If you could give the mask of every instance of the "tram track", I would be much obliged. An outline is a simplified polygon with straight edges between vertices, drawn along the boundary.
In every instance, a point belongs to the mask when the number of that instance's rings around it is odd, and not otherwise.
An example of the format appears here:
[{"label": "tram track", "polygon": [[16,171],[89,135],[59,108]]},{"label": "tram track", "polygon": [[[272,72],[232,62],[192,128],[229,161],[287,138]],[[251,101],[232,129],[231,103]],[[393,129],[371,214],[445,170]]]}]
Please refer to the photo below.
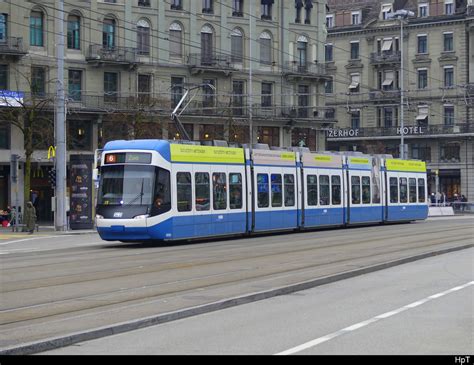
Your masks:
[{"label": "tram track", "polygon": [[[415,224],[399,226],[368,227],[355,231],[320,231],[225,241],[173,247],[143,248],[138,255],[129,253],[137,248],[117,246],[109,251],[104,248],[88,248],[81,252],[80,272],[68,275],[63,275],[72,261],[66,253],[60,257],[53,254],[15,255],[9,258],[11,266],[2,269],[2,308],[0,315],[0,339],[7,338],[0,342],[0,348],[69,333],[107,325],[212,302],[279,285],[286,285],[309,278],[321,277],[422,253],[464,246],[472,244],[473,227],[465,224],[448,226]],[[20,270],[15,264],[15,260],[23,260],[22,265],[32,264],[28,270]],[[48,269],[48,277],[32,279],[41,269]],[[35,260],[53,260],[51,265],[34,265]],[[113,268],[107,267],[115,261],[126,267]]]}]

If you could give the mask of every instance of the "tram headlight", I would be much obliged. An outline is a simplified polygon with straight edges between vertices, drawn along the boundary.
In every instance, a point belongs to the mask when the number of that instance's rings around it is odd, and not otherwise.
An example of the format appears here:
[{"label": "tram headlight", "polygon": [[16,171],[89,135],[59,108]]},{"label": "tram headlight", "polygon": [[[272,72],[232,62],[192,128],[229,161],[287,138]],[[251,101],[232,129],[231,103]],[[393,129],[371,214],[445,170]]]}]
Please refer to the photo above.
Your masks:
[{"label": "tram headlight", "polygon": [[147,214],[143,215],[138,215],[132,218],[135,219],[145,219],[150,216]]},{"label": "tram headlight", "polygon": [[95,218],[98,219],[103,219],[104,217],[102,215],[96,214]]}]

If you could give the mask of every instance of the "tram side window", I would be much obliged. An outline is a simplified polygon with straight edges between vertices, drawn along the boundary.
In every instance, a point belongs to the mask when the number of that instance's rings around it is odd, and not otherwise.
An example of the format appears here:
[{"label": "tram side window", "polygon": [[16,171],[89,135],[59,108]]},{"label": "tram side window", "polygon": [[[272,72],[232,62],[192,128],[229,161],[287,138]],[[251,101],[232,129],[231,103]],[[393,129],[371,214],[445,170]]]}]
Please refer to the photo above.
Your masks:
[{"label": "tram side window", "polygon": [[390,180],[390,203],[398,203],[398,182],[396,177],[391,177]]},{"label": "tram side window", "polygon": [[227,196],[226,177],[226,173],[213,173],[212,177],[213,179],[213,206],[214,210],[225,210],[227,207]]},{"label": "tram side window", "polygon": [[358,176],[352,176],[351,179],[351,184],[352,200],[352,204],[360,204],[361,202],[361,196],[360,177]]},{"label": "tram side window", "polygon": [[281,174],[271,174],[271,197],[272,207],[281,207],[282,205],[282,198],[283,194],[282,189],[282,178]]},{"label": "tram side window", "polygon": [[380,183],[379,179],[375,177],[375,179],[373,176],[372,181],[372,203],[375,204],[379,204],[380,202]]},{"label": "tram side window", "polygon": [[365,204],[370,204],[371,193],[370,189],[371,189],[370,181],[370,177],[366,176],[363,176],[362,179],[362,203]]},{"label": "tram side window", "polygon": [[408,191],[407,182],[407,178],[400,178],[400,183],[399,181],[400,187],[400,203],[407,203],[408,201]]},{"label": "tram side window", "polygon": [[170,178],[170,172],[166,170],[156,167],[156,177],[155,192],[151,215],[154,216],[169,211],[171,208]]},{"label": "tram side window", "polygon": [[341,203],[341,180],[340,176],[331,176],[331,180],[332,198],[332,205],[340,205]]},{"label": "tram side window", "polygon": [[187,172],[178,172],[176,176],[177,180],[177,199],[178,211],[181,212],[187,211],[191,211],[192,207],[192,190],[191,177],[191,173]]},{"label": "tram side window", "polygon": [[230,200],[229,205],[230,203],[230,209],[241,209],[242,207],[242,175],[239,173],[230,173],[229,176],[229,184]]},{"label": "tram side window", "polygon": [[294,206],[295,204],[295,180],[294,175],[290,174],[284,174],[284,184],[285,202],[285,206]]},{"label": "tram side window", "polygon": [[269,185],[268,174],[257,174],[257,203],[259,208],[264,208],[269,206]]},{"label": "tram side window", "polygon": [[414,178],[409,178],[409,182],[408,180],[409,186],[409,202],[412,203],[416,203],[417,201],[417,194],[416,179]]},{"label": "tram side window", "polygon": [[325,175],[320,175],[319,178],[320,201],[320,205],[329,205],[330,203],[330,191],[329,176]]},{"label": "tram side window", "polygon": [[318,202],[318,193],[317,176],[315,175],[307,175],[307,202],[308,206],[317,206]]},{"label": "tram side window", "polygon": [[195,207],[196,211],[205,211],[210,210],[210,184],[209,173],[201,173],[197,172],[195,175],[195,195],[196,193],[195,202]]},{"label": "tram side window", "polygon": [[419,178],[418,181],[418,200],[420,203],[424,203],[425,201],[425,182],[423,178]]}]

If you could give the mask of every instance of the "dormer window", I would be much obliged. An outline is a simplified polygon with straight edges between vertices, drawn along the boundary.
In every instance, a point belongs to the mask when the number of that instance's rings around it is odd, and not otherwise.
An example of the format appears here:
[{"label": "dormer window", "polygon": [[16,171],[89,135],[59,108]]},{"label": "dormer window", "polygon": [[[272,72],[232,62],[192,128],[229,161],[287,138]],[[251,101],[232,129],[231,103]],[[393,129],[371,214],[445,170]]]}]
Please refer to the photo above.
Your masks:
[{"label": "dormer window", "polygon": [[357,25],[361,23],[361,12],[359,11],[355,11],[351,12],[351,24],[353,25]]},{"label": "dormer window", "polygon": [[429,4],[427,3],[420,3],[418,6],[418,16],[421,17],[428,17],[429,15]]},{"label": "dormer window", "polygon": [[392,4],[382,4],[381,11],[381,19],[383,20],[387,20],[388,18],[388,14],[392,12]]},{"label": "dormer window", "polygon": [[334,26],[334,15],[332,14],[326,16],[326,26],[329,30],[329,28],[333,28]]}]

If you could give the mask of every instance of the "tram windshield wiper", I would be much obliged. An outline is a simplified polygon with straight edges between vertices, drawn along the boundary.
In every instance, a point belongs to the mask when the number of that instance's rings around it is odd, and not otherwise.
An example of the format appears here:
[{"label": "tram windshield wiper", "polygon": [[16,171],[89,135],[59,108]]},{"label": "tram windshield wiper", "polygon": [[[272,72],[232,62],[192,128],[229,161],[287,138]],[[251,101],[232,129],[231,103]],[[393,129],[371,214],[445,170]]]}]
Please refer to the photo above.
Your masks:
[{"label": "tram windshield wiper", "polygon": [[141,191],[128,202],[126,204],[122,204],[122,206],[128,206],[133,204],[134,203],[140,198],[140,204],[141,206],[143,202],[142,201],[144,194],[143,190],[144,186],[144,179],[142,179],[141,186]]}]

